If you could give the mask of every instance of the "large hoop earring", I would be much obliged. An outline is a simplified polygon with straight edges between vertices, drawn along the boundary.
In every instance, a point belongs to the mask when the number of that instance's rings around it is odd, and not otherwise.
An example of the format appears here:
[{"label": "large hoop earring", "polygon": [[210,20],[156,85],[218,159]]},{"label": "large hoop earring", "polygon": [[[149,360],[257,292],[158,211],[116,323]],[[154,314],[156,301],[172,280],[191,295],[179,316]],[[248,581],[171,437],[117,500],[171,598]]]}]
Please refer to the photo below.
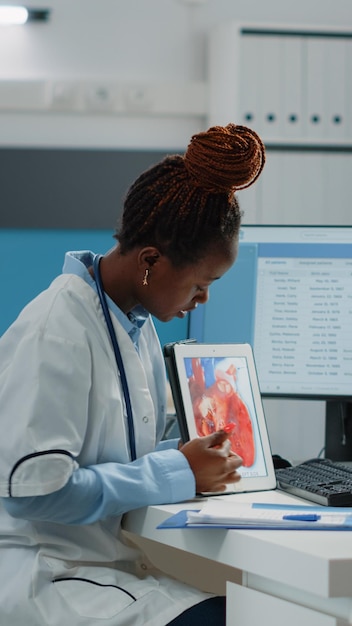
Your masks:
[{"label": "large hoop earring", "polygon": [[142,283],[143,286],[148,286],[148,283],[149,269],[147,268],[146,267],[144,277]]}]

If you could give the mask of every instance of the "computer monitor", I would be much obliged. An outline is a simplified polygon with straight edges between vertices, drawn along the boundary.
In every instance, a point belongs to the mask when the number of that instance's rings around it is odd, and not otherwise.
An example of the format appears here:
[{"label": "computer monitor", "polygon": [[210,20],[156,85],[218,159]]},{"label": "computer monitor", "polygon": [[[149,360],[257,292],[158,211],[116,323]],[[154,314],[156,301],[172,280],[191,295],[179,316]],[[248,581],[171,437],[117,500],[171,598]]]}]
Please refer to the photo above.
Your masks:
[{"label": "computer monitor", "polygon": [[245,225],[241,228],[239,251],[236,263],[222,279],[213,283],[208,304],[193,311],[190,320],[190,336],[201,342],[214,343],[249,342],[253,347],[262,397],[306,398],[326,401],[326,457],[342,460],[352,460],[352,226]]}]

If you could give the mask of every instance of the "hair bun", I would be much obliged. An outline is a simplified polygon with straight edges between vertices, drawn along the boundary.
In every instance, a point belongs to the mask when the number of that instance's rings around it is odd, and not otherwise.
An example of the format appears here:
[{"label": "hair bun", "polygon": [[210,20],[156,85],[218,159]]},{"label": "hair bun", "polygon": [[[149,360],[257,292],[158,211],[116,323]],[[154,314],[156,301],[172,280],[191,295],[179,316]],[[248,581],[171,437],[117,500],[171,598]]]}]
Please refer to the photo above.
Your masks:
[{"label": "hair bun", "polygon": [[225,192],[230,193],[248,187],[255,182],[264,167],[265,159],[265,150],[263,142],[254,131],[246,127],[228,123],[227,127],[217,126],[212,127],[207,131],[193,135],[184,156],[185,166],[195,185],[201,187],[210,192],[217,193]]}]

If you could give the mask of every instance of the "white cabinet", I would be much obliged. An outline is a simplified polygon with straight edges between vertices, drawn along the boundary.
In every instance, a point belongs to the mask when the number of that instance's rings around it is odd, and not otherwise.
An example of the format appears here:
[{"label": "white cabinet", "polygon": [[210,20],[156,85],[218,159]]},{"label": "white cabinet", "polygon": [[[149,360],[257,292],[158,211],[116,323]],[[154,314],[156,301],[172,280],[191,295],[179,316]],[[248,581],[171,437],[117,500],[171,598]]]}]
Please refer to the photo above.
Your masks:
[{"label": "white cabinet", "polygon": [[272,595],[265,594],[249,588],[238,585],[234,583],[227,583],[227,609],[226,626],[252,626],[259,624],[275,626],[347,626],[348,622],[338,618],[276,597]]}]

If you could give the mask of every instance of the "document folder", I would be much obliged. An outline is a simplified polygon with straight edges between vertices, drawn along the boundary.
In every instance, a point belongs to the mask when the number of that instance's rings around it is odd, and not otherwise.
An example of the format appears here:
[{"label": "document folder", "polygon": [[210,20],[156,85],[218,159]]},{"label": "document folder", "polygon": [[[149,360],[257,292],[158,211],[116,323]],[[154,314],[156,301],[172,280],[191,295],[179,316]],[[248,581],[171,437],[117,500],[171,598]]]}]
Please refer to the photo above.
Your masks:
[{"label": "document folder", "polygon": [[244,529],[283,530],[352,530],[352,507],[346,507],[342,508],[304,505],[280,505],[269,503],[236,503],[217,500],[208,500],[202,509],[195,510],[185,509],[167,519],[157,527],[161,529],[184,528],[202,528]]}]

